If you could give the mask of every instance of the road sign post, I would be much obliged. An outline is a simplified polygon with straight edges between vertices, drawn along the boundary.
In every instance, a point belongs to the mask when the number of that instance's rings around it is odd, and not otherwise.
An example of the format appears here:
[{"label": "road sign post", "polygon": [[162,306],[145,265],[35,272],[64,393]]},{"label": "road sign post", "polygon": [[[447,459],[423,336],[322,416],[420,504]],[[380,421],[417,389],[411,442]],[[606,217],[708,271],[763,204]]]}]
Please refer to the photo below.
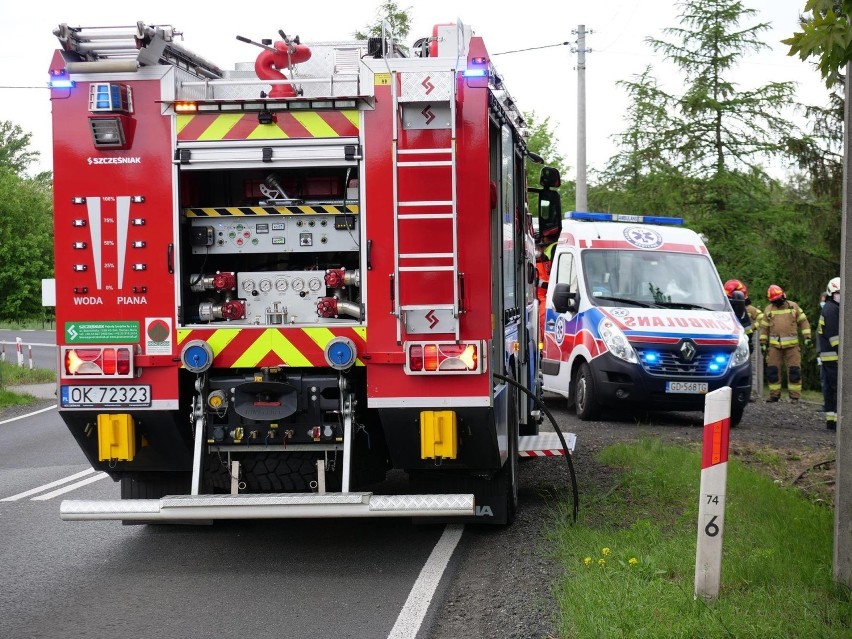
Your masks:
[{"label": "road sign post", "polygon": [[22,345],[22,340],[19,336],[16,339],[16,345],[17,365],[22,368],[24,365],[24,359]]},{"label": "road sign post", "polygon": [[724,524],[728,457],[729,447],[731,387],[724,387],[708,394],[705,399],[704,426],[698,521],[698,531],[695,572],[695,597],[711,601],[719,595]]}]

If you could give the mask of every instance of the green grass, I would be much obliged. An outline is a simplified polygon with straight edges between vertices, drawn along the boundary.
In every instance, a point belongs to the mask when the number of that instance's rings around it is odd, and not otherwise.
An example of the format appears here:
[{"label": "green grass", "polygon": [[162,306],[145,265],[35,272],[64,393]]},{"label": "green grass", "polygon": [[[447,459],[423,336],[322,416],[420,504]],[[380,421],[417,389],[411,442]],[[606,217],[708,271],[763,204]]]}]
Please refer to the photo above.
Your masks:
[{"label": "green grass", "polygon": [[14,392],[14,386],[21,384],[35,384],[56,382],[56,373],[50,370],[37,368],[31,370],[26,367],[19,367],[8,362],[0,362],[0,409],[16,405],[23,405],[35,402],[36,398],[29,394]]},{"label": "green grass", "polygon": [[9,330],[53,330],[55,327],[55,319],[51,317],[43,319],[25,319],[21,320],[7,319],[0,319],[0,329]]},{"label": "green grass", "polygon": [[558,637],[597,638],[802,638],[847,638],[852,636],[852,599],[849,592],[832,583],[833,513],[733,461],[729,462],[720,595],[710,603],[693,598],[700,468],[700,453],[650,440],[606,448],[599,457],[607,464],[619,468],[620,480],[616,488],[585,498],[577,524],[571,525],[567,515],[551,529],[566,573],[554,589],[559,606]]}]

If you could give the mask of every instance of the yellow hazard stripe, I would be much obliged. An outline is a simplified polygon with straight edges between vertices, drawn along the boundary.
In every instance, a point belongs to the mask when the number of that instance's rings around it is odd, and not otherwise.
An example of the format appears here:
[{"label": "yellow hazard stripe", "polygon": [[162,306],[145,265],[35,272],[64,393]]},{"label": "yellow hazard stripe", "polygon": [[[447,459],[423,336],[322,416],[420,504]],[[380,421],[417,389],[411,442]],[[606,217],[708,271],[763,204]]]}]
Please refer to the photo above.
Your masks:
[{"label": "yellow hazard stripe", "polygon": [[291,112],[294,118],[308,130],[313,137],[338,137],[338,135],[332,127],[323,119],[319,113],[313,112]]},{"label": "yellow hazard stripe", "polygon": [[283,207],[233,207],[193,208],[185,210],[186,216],[195,218],[206,217],[264,216],[271,215],[310,215],[325,214],[338,215],[359,214],[359,205],[352,204],[345,207],[337,205],[306,205]]},{"label": "yellow hazard stripe", "polygon": [[216,116],[208,127],[197,139],[200,140],[221,140],[242,118],[243,114],[228,114]]},{"label": "yellow hazard stripe", "polygon": [[[327,345],[330,341],[338,336],[330,330],[326,328],[307,328],[303,330],[307,336],[313,341],[324,351]],[[358,366],[364,366],[363,362],[360,358],[356,358],[355,365]],[[365,330],[361,337],[365,339]]]},{"label": "yellow hazard stripe", "polygon": [[312,366],[312,364],[293,344],[276,329],[266,329],[232,365],[232,367],[255,367],[271,350],[279,357],[283,366],[298,367]]},{"label": "yellow hazard stripe", "polygon": [[[210,346],[214,353],[214,356],[222,352],[233,339],[238,335],[238,331],[227,329],[218,329],[209,336],[204,339]],[[186,338],[192,334],[193,329],[178,329],[177,334],[177,341],[180,345]]]}]

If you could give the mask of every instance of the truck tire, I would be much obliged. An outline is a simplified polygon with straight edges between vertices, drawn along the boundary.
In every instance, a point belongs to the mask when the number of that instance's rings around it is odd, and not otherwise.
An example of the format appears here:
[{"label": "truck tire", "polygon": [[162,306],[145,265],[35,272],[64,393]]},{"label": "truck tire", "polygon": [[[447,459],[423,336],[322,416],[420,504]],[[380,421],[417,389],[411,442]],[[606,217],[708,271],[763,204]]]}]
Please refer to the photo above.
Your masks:
[{"label": "truck tire", "polygon": [[174,472],[148,472],[122,477],[120,481],[121,489],[121,499],[158,499],[167,495],[184,495],[190,493],[191,474]]},{"label": "truck tire", "polygon": [[572,391],[577,416],[584,421],[595,420],[600,414],[601,408],[598,402],[594,378],[588,363],[582,362],[577,370]]},{"label": "truck tire", "polygon": [[246,484],[247,492],[306,492],[310,490],[310,483],[317,479],[316,461],[317,457],[314,453],[293,452],[285,454],[258,453],[245,457],[241,462],[241,475]]}]

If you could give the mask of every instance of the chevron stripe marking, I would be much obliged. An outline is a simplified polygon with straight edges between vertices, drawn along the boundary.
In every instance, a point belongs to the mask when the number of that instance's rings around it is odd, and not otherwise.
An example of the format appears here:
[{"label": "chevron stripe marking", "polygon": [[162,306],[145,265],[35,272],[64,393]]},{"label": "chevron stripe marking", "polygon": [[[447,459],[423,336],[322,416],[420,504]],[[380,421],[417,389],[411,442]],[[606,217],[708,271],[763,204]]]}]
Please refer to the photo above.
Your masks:
[{"label": "chevron stripe marking", "polygon": [[335,137],[339,137],[336,131],[316,112],[307,112],[303,113],[294,113],[293,117],[308,130],[312,137],[322,138]]},{"label": "chevron stripe marking", "polygon": [[243,116],[239,114],[225,114],[216,116],[204,132],[198,138],[198,140],[222,140],[228,132],[240,121]]},{"label": "chevron stripe marking", "polygon": [[276,329],[267,329],[258,337],[250,347],[246,349],[240,357],[233,363],[233,367],[250,367],[257,366],[271,351],[279,357],[280,365],[294,367],[310,366],[311,362],[285,337]]},{"label": "chevron stripe marking", "polygon": [[255,127],[248,134],[244,136],[244,139],[254,140],[273,139],[288,139],[290,136],[275,123],[272,123],[264,125],[255,123]]},{"label": "chevron stripe marking", "polygon": [[[326,328],[312,328],[310,329],[305,329],[306,335],[320,348],[323,353],[323,359],[325,356],[325,349],[328,343],[333,339],[338,336],[330,330]],[[364,366],[363,362],[360,358],[356,358],[355,366]],[[356,342],[356,348],[360,348],[363,349],[363,345],[358,345]]]}]

